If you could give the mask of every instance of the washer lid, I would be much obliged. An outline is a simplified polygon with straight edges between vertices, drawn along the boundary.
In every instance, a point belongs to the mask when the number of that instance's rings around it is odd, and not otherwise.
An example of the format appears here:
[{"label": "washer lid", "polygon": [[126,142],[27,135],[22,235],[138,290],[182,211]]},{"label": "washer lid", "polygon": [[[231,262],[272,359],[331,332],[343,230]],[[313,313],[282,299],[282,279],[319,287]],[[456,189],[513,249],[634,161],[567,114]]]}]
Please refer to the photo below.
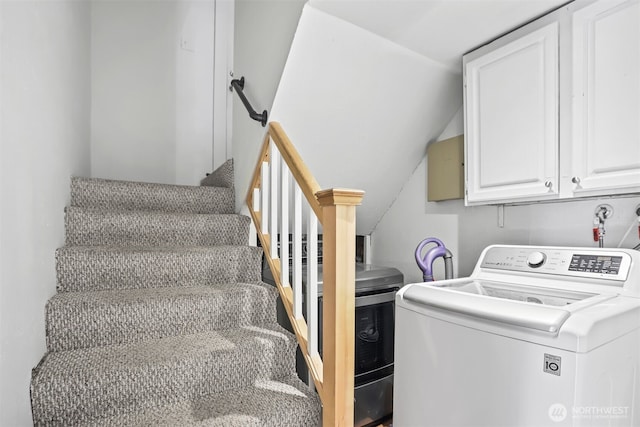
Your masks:
[{"label": "washer lid", "polygon": [[466,279],[432,283],[408,285],[401,292],[401,298],[415,304],[469,317],[496,322],[504,325],[536,330],[556,336],[571,314],[579,309],[613,297],[613,295],[601,295],[589,293],[511,284]]},{"label": "washer lid", "polygon": [[561,289],[546,288],[493,281],[481,280],[470,280],[466,281],[434,283],[433,286],[471,294],[482,295],[491,297],[558,307],[562,307],[579,302],[597,295],[593,293]]}]

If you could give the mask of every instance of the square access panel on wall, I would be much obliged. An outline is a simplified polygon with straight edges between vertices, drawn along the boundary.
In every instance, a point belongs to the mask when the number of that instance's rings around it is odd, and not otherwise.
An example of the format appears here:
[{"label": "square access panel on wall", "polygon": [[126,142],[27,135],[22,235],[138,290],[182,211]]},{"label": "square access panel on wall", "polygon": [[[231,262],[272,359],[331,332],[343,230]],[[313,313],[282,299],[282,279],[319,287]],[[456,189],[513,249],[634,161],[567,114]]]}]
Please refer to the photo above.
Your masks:
[{"label": "square access panel on wall", "polygon": [[464,139],[463,134],[455,137],[429,144],[427,148],[427,195],[428,201],[439,201],[464,198]]}]

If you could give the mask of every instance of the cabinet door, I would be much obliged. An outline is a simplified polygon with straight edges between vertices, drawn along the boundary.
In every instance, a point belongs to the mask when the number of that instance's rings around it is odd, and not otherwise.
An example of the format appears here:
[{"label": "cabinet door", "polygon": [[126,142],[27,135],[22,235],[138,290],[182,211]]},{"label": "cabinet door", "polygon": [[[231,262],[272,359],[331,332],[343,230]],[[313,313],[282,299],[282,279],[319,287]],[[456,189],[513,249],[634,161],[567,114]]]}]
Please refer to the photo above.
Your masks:
[{"label": "cabinet door", "polygon": [[574,196],[624,193],[640,191],[640,5],[638,1],[607,1],[597,2],[575,12],[573,18],[573,132],[571,182]]},{"label": "cabinet door", "polygon": [[465,87],[466,195],[466,205],[547,199],[558,197],[558,28],[557,21],[531,31],[527,27],[467,55],[463,59]]}]

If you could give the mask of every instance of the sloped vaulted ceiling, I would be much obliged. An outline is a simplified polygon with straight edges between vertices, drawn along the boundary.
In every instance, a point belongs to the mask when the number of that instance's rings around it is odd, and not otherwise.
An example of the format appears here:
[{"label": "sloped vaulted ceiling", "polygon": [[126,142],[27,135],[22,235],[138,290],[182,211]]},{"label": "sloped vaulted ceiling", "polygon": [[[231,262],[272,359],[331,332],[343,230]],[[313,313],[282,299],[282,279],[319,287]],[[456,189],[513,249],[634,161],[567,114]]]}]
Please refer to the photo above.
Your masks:
[{"label": "sloped vaulted ceiling", "polygon": [[461,55],[548,12],[569,2],[566,0],[310,0],[309,4],[318,9],[343,19],[444,65],[458,72],[461,66]]},{"label": "sloped vaulted ceiling", "polygon": [[322,188],[341,187],[361,189],[367,193],[357,215],[357,233],[370,234],[423,157],[428,143],[435,140],[462,105],[461,54],[559,5],[559,1],[457,1],[311,0],[304,8],[274,102],[270,119],[281,123]]}]

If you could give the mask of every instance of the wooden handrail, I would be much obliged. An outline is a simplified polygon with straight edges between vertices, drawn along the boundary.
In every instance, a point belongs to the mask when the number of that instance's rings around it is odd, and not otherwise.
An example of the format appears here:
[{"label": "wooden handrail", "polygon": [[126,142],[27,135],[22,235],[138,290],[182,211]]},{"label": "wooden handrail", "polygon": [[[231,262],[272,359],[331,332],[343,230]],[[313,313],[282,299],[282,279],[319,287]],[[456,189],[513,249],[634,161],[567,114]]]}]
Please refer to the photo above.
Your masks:
[{"label": "wooden handrail", "polygon": [[314,211],[319,221],[322,223],[322,210],[315,194],[321,190],[319,185],[304,163],[301,157],[288,137],[278,122],[271,122],[269,125],[269,133],[288,166],[295,180],[299,185],[309,204]]},{"label": "wooden handrail", "polygon": [[[264,140],[246,199],[261,244],[289,319],[323,405],[323,426],[353,426],[355,313],[355,207],[361,203],[364,194],[361,190],[339,189],[322,190],[279,123],[271,122]],[[269,150],[272,141],[323,228],[323,357],[309,352],[309,330],[305,319],[294,317],[293,290],[289,283],[282,283],[281,272],[281,260],[271,255],[271,236],[262,232],[263,213],[254,208],[254,192],[263,185],[261,171],[264,163],[271,163]],[[285,236],[281,236],[281,244],[285,244]]]}]

